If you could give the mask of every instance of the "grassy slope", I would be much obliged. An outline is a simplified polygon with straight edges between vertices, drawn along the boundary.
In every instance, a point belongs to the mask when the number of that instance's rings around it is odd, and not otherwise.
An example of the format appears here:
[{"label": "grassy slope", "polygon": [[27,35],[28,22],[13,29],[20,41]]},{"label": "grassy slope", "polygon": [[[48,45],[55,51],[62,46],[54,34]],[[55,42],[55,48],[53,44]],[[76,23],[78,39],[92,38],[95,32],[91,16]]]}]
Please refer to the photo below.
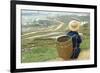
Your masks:
[{"label": "grassy slope", "polygon": [[[56,47],[56,43],[55,39],[45,39],[49,37],[40,37],[45,40],[42,40],[39,38],[25,40],[24,38],[32,36],[40,35],[48,33],[51,33],[51,30],[50,32],[48,31],[46,32],[41,32],[40,34],[40,32],[33,34],[27,35],[22,38],[22,48],[26,49],[23,51],[22,52],[22,62],[39,62],[48,61],[54,59],[56,59],[58,56]],[[83,32],[85,36],[81,45],[81,48],[82,50],[89,49],[90,40],[88,39],[90,39],[89,36],[89,34],[88,36],[86,32],[89,31],[85,29],[85,31],[83,28],[82,32]],[[60,31],[58,32],[62,31],[66,31],[64,30],[66,26],[65,24],[61,29],[57,30],[57,32]],[[30,49],[31,48],[33,49]],[[28,49],[30,50],[27,50]]]}]

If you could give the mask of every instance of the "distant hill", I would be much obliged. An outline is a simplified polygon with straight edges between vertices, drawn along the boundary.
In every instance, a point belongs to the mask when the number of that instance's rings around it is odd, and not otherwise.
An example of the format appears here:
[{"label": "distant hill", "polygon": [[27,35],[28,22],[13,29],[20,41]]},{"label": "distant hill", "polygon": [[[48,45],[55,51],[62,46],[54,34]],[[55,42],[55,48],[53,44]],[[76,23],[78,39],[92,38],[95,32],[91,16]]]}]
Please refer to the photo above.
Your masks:
[{"label": "distant hill", "polygon": [[[25,31],[26,32],[27,31],[31,31],[29,30],[34,31],[35,31],[39,29],[39,30],[44,29],[48,30],[47,29],[47,28],[53,26],[51,27],[55,26],[53,27],[57,26],[55,27],[59,26],[60,23],[58,22],[62,22],[65,24],[58,30],[65,30],[69,22],[74,19],[77,20],[81,21],[79,22],[85,22],[83,21],[87,22],[88,26],[90,23],[90,17],[89,13],[83,13],[79,12],[81,13],[67,12],[59,12],[55,11],[57,12],[43,11],[28,11],[30,12],[26,11],[22,13],[22,32]],[[55,29],[54,27],[53,29]]]},{"label": "distant hill", "polygon": [[90,23],[90,16],[83,16],[71,15],[63,15],[61,16],[57,16],[56,19],[65,23],[69,23],[69,21],[74,20],[72,19],[78,20],[82,22],[83,21],[88,21],[86,22]]}]

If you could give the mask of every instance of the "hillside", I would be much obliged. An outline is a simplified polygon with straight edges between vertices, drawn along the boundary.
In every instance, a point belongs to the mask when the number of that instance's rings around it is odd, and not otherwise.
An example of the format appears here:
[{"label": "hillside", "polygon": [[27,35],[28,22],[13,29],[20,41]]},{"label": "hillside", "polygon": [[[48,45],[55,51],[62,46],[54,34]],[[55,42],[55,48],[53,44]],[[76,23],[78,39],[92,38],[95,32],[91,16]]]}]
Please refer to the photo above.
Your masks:
[{"label": "hillside", "polygon": [[90,24],[88,23],[90,23],[89,19],[90,21],[89,15],[88,13],[84,15],[84,13],[71,13],[73,14],[65,13],[65,11],[62,15],[62,12],[57,12],[59,13],[53,12],[42,12],[42,14],[40,10],[40,13],[35,12],[36,14],[37,15],[33,14],[23,14],[24,16],[22,18],[22,25],[21,40],[22,56],[22,62],[37,62],[53,60],[57,58],[59,58],[57,51],[56,43],[57,38],[63,35],[67,35],[66,34],[68,31],[68,24],[70,20],[75,19],[80,20],[82,22],[84,21],[89,22],[81,26],[80,31],[84,35],[83,37],[83,41],[81,45],[81,49],[83,50],[91,48],[89,47],[90,43],[90,33],[89,35],[90,31],[89,32],[90,28]]}]

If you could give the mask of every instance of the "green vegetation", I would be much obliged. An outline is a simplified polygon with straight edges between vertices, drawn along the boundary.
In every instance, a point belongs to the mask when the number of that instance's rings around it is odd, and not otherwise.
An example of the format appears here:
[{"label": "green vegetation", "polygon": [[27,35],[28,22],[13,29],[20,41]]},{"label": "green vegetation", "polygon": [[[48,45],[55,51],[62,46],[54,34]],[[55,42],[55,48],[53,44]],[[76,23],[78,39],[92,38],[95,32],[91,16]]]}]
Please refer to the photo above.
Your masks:
[{"label": "green vegetation", "polygon": [[[57,50],[56,45],[56,39],[52,39],[48,37],[57,36],[56,34],[54,35],[47,36],[38,38],[30,39],[24,39],[29,36],[33,36],[34,34],[34,36],[39,35],[45,34],[45,33],[44,31],[42,34],[42,32],[40,33],[41,32],[38,33],[27,35],[23,37],[22,38],[22,49],[26,49],[23,51],[22,52],[22,58],[21,59],[23,60],[20,60],[24,63],[31,62],[41,62],[46,61],[53,60],[57,58],[58,58]],[[83,50],[90,49],[90,42],[89,29],[86,27],[84,28],[81,30],[80,30],[83,34],[84,35],[82,41],[80,48]],[[46,33],[50,33],[52,32],[46,32]]]},{"label": "green vegetation", "polygon": [[89,49],[90,49],[90,25],[89,24],[85,24],[83,27],[82,26],[80,31],[83,33],[83,37],[81,46],[80,46],[82,50]]},{"label": "green vegetation", "polygon": [[57,52],[55,48],[47,47],[48,48],[44,47],[35,47],[37,48],[33,48],[30,52],[22,52],[22,62],[25,62],[23,63],[28,62],[41,62],[46,61],[57,58],[58,57]]},{"label": "green vegetation", "polygon": [[[36,38],[33,40],[28,41],[30,40],[25,41],[28,42],[26,46],[23,47],[28,47],[26,49],[33,47],[32,48],[31,50],[22,51],[22,61],[23,63],[30,62],[41,62],[51,60],[58,58],[57,50],[56,45],[56,40],[55,39],[45,38]],[[89,42],[89,37],[84,37],[84,38],[82,42],[81,47],[82,50],[89,49],[90,41]],[[34,46],[31,45],[34,44]]]},{"label": "green vegetation", "polygon": [[[72,20],[73,15],[67,16],[64,15],[62,16],[53,17],[55,20],[56,18],[55,22],[57,23],[48,23],[48,21],[46,22],[47,24],[46,26],[42,26],[42,24],[45,22],[41,21],[40,24],[37,24],[37,22],[33,22],[31,25],[23,26],[21,27],[28,28],[33,28],[25,32],[21,32],[21,49],[22,47],[21,51],[22,49],[21,56],[22,54],[21,58],[21,62],[23,63],[38,62],[42,62],[57,59],[55,58],[59,58],[57,51],[57,49],[56,44],[57,46],[56,38],[52,38],[52,37],[61,36],[66,33],[63,32],[67,31],[69,30],[65,27],[67,27],[67,23],[71,20]],[[80,47],[82,50],[86,50],[90,49],[90,27],[89,29],[90,25],[88,24],[86,24],[82,26],[80,30],[81,33],[83,33],[83,37],[82,42],[80,46]],[[89,16],[85,17],[86,16],[80,17],[73,16],[80,19],[83,21],[86,20],[84,21],[89,21]],[[55,30],[57,27],[58,26],[60,26],[60,22],[62,22],[62,26],[59,28],[61,29]],[[52,19],[51,17],[51,19],[49,18],[51,21]],[[55,27],[53,27],[50,26],[54,26]],[[51,28],[50,28],[48,27],[52,27]]]},{"label": "green vegetation", "polygon": [[[34,48],[33,46],[31,50],[22,51],[22,62],[39,62],[46,61],[50,60],[55,59],[58,57],[56,46],[54,39],[46,39],[42,38],[44,39],[39,38],[35,38],[37,39],[34,39]],[[31,44],[26,45],[28,46]]]},{"label": "green vegetation", "polygon": [[88,37],[84,37],[84,40],[83,38],[82,42],[80,46],[82,50],[90,49],[90,38]]}]

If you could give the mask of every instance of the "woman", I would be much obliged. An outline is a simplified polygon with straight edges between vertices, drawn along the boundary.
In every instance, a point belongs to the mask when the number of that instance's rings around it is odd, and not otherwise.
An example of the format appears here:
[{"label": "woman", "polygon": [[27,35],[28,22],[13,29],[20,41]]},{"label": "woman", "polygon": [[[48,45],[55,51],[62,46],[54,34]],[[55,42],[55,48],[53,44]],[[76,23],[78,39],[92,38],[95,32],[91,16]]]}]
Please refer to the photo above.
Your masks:
[{"label": "woman", "polygon": [[76,20],[71,20],[73,21],[70,21],[68,25],[69,29],[69,32],[66,34],[69,35],[71,38],[72,36],[73,49],[73,53],[72,54],[71,59],[75,59],[78,58],[78,57],[80,53],[80,45],[82,41],[82,40],[78,32],[80,27],[80,22]]}]

